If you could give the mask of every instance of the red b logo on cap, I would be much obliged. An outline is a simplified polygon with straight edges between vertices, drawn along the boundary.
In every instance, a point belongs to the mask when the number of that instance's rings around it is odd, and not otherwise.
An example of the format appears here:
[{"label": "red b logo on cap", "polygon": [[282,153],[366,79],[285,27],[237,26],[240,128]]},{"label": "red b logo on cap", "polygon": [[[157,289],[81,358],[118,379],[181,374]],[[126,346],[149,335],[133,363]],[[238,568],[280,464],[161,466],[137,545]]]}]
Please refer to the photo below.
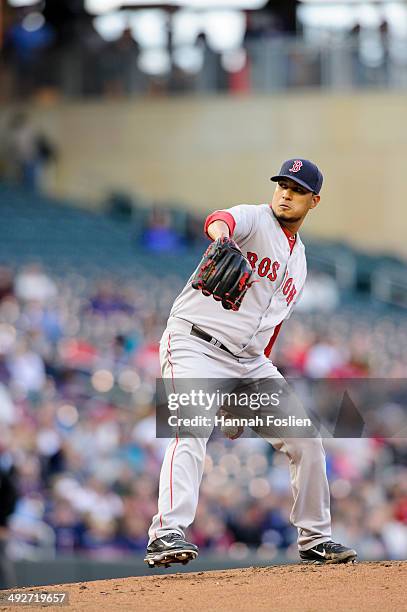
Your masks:
[{"label": "red b logo on cap", "polygon": [[303,165],[302,161],[298,160],[295,160],[292,167],[288,170],[291,172],[293,172],[295,173],[299,171]]}]

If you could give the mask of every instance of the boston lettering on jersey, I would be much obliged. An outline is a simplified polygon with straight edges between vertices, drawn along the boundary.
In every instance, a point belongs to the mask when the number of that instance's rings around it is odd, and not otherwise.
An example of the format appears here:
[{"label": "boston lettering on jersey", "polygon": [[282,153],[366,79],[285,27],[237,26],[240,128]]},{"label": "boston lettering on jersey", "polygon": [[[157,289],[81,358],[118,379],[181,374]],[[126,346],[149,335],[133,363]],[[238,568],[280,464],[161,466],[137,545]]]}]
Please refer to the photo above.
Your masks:
[{"label": "boston lettering on jersey", "polygon": [[[257,273],[261,278],[266,277],[269,281],[274,282],[277,278],[277,273],[281,266],[281,265],[277,260],[272,263],[270,257],[265,257],[257,264],[259,257],[255,252],[249,251],[247,253],[247,257],[254,271],[257,267]],[[297,291],[292,277],[285,279],[282,289],[283,294],[286,298],[287,305],[290,305],[297,293]]]}]

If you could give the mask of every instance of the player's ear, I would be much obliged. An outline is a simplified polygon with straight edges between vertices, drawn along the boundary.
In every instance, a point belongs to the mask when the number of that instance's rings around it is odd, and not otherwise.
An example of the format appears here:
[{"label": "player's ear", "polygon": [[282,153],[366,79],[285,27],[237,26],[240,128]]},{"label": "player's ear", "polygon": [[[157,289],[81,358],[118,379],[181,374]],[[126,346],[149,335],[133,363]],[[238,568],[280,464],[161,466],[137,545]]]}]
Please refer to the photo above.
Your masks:
[{"label": "player's ear", "polygon": [[313,195],[312,198],[312,203],[310,207],[312,209],[316,207],[319,204],[320,200],[320,196],[318,195]]}]

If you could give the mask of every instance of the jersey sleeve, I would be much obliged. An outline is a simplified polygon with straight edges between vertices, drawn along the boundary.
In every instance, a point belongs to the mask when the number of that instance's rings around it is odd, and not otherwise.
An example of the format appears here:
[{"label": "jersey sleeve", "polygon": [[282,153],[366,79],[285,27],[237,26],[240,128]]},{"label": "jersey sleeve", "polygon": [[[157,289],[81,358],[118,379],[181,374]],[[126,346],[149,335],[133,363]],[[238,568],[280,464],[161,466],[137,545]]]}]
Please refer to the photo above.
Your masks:
[{"label": "jersey sleeve", "polygon": [[204,229],[207,236],[209,237],[207,231],[210,224],[214,221],[221,220],[227,223],[230,231],[230,236],[237,242],[244,240],[249,237],[255,228],[257,217],[257,207],[254,205],[239,205],[226,209],[216,211],[207,217]]},{"label": "jersey sleeve", "polygon": [[210,235],[208,233],[208,228],[211,223],[215,221],[223,221],[227,224],[229,229],[230,237],[234,234],[236,223],[233,216],[228,212],[223,210],[219,210],[214,212],[207,217],[205,221],[204,227],[204,231],[206,236],[211,239]]}]

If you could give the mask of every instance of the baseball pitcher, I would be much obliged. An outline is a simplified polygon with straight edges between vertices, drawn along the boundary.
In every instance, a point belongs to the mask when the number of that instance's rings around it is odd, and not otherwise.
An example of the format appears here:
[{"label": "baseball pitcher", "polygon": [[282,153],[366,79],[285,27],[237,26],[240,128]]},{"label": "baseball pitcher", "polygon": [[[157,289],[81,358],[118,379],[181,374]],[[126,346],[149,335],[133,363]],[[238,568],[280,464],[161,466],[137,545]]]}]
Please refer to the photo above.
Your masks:
[{"label": "baseball pitcher", "polygon": [[[205,232],[212,241],[197,269],[175,301],[160,343],[160,358],[163,378],[171,381],[176,392],[177,380],[203,378],[208,381],[219,379],[283,379],[270,359],[271,350],[284,320],[289,318],[306,280],[306,262],[304,246],[298,232],[307,214],[319,204],[323,177],[317,166],[309,160],[297,158],[285,161],[279,173],[270,179],[277,183],[271,204],[241,205],[211,213],[205,221]],[[207,437],[181,437],[176,435],[167,448],[160,475],[158,510],[152,521],[145,561],[150,567],[186,563],[198,556],[198,547],[185,540],[185,529],[194,521],[205,459]],[[354,561],[358,555],[354,550],[332,541],[329,492],[325,462],[325,453],[320,437],[284,437],[267,439],[275,449],[287,454],[294,501],[290,518],[298,533],[299,556],[302,561],[314,563],[340,563]]]}]

